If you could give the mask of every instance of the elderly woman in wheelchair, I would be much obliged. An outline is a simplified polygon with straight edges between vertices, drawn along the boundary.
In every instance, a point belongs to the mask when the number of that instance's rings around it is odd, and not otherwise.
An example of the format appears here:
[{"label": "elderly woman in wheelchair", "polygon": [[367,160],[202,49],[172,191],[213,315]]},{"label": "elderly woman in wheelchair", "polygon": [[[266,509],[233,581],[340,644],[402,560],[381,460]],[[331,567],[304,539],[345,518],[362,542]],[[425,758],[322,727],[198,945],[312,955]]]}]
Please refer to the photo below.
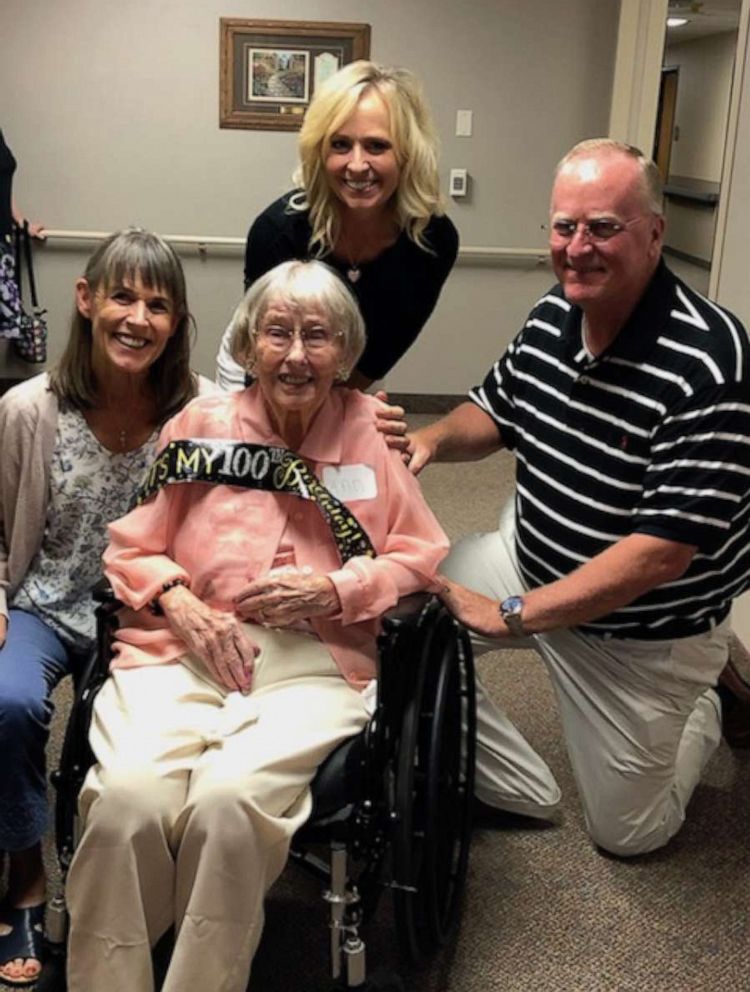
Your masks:
[{"label": "elderly woman in wheelchair", "polygon": [[264,895],[285,864],[292,835],[310,814],[310,783],[319,765],[341,740],[357,733],[368,719],[363,690],[374,676],[378,617],[403,595],[428,587],[448,543],[409,472],[375,427],[375,399],[336,385],[346,380],[364,345],[363,323],[349,291],[323,263],[294,261],[279,266],[254,283],[234,315],[234,354],[256,378],[242,393],[198,398],[166,425],[160,437],[160,453],[141,487],[136,508],[112,525],[104,570],[125,607],[109,676],[96,699],[90,737],[95,759],[79,798],[84,831],[69,872],[67,892],[71,920],[68,971],[70,992],[108,989],[144,992],[153,988],[151,949],[171,925],[176,943],[163,987],[166,992],[200,987],[244,991],[262,928]]}]

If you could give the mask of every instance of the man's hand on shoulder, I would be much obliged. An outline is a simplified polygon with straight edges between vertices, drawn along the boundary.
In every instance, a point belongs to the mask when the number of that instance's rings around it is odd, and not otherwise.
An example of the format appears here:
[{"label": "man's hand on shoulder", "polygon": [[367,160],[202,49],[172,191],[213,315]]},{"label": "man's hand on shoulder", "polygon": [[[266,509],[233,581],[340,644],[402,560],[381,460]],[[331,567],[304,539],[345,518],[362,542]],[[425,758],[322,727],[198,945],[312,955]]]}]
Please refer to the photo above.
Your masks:
[{"label": "man's hand on shoulder", "polygon": [[452,462],[480,460],[503,447],[503,442],[497,427],[491,417],[472,401],[466,401],[438,420],[408,435],[406,453],[409,457],[408,463],[411,471],[416,475],[430,462]]},{"label": "man's hand on shoulder", "polygon": [[376,427],[384,436],[387,446],[401,452],[403,461],[408,465],[412,474],[417,475],[436,455],[436,445],[429,443],[429,427],[407,434],[408,427],[405,418],[405,412],[403,407],[389,404],[387,392],[380,390],[374,394],[379,403],[376,413]]},{"label": "man's hand on shoulder", "polygon": [[406,435],[407,425],[404,419],[405,413],[403,407],[389,404],[387,393],[380,389],[374,394],[379,403],[375,413],[377,429],[383,434],[387,445],[392,448],[402,452],[406,451],[408,443]]},{"label": "man's hand on shoulder", "polygon": [[418,475],[425,466],[434,461],[437,453],[437,446],[430,431],[429,426],[407,434],[405,439],[407,443],[404,452],[404,459],[413,475]]},{"label": "man's hand on shoulder", "polygon": [[403,407],[390,405],[385,391],[380,391],[374,395],[379,402],[375,415],[377,428],[384,436],[388,446],[402,453],[402,458],[414,475],[418,475],[421,470],[432,461],[453,461],[476,460],[492,453],[504,445],[492,418],[472,402],[463,403],[449,414],[430,424],[411,433],[407,433],[407,425],[404,419],[405,413]]}]

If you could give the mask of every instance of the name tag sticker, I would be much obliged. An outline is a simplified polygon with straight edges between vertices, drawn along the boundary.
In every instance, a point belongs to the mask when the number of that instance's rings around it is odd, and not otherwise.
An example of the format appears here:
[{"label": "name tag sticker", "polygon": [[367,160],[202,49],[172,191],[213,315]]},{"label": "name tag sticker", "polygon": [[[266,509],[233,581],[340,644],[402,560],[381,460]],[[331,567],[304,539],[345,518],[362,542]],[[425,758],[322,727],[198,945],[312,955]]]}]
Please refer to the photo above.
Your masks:
[{"label": "name tag sticker", "polygon": [[369,465],[361,464],[328,466],[323,469],[322,480],[325,487],[337,498],[343,502],[374,499],[377,495],[377,484],[374,470]]}]

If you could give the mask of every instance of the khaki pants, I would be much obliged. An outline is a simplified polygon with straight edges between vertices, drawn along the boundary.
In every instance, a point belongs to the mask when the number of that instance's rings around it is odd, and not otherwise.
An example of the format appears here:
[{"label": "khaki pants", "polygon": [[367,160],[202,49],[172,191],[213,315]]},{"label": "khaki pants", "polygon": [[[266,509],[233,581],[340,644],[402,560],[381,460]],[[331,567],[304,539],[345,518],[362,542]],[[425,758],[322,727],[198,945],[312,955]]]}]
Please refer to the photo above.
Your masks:
[{"label": "khaki pants", "polygon": [[[684,823],[686,806],[707,762],[721,739],[719,699],[712,688],[728,658],[729,619],[704,634],[671,641],[598,638],[573,629],[548,632],[519,640],[494,641],[473,637],[475,654],[502,648],[534,648],[542,656],[555,691],[568,752],[591,838],[602,847],[621,856],[642,853],[665,845]],[[477,686],[477,744],[476,795],[492,806],[543,818],[553,814],[561,792],[550,770],[503,711]],[[471,535],[456,544],[440,569],[449,577],[498,601],[524,590],[515,557],[515,521],[512,501],[504,510],[497,533]]]},{"label": "khaki pants", "polygon": [[312,636],[253,627],[252,636],[260,646],[252,694],[229,693],[207,678],[197,661],[113,672],[96,699],[90,740],[98,763],[89,772],[79,799],[85,829],[69,873],[67,890],[71,921],[69,964],[69,992],[153,992],[151,948],[173,923],[176,934],[175,948],[163,990],[173,992],[204,988],[217,992],[244,992],[262,929],[264,896],[286,862],[290,838],[311,813],[309,783],[321,762],[340,741],[360,731],[368,719],[361,694],[346,683],[326,648]]}]

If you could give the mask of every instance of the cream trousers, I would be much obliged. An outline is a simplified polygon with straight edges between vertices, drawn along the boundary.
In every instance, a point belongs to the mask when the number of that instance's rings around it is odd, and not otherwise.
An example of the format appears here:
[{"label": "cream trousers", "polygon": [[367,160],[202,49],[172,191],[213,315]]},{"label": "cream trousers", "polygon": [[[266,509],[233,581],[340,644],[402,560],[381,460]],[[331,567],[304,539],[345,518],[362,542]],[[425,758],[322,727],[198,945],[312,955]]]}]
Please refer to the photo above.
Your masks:
[{"label": "cream trousers", "polygon": [[86,827],[69,872],[67,891],[71,922],[68,971],[70,992],[153,992],[151,948],[173,923],[177,937],[163,992],[205,988],[217,992],[244,992],[262,929],[264,896],[286,863],[291,836],[310,815],[310,783],[319,765],[340,741],[360,731],[368,718],[361,694],[344,680],[324,644],[305,634],[252,627],[251,634],[260,647],[251,695],[225,691],[207,677],[197,660],[183,659],[183,663],[116,671],[102,688],[95,704],[90,738],[97,762],[87,776],[78,804]]},{"label": "cream trousers", "polygon": [[[556,695],[566,745],[592,840],[613,854],[630,855],[651,851],[667,843],[684,822],[686,806],[706,764],[721,739],[720,703],[713,689],[728,656],[730,623],[728,619],[709,632],[673,641],[598,638],[573,629],[554,631],[519,640],[494,641],[473,636],[475,654],[503,648],[534,648],[544,661]],[[476,792],[480,799],[499,808],[543,818],[553,815],[560,799],[560,790],[549,768],[504,713],[477,685],[477,745]],[[514,507],[511,501],[504,509],[498,532],[471,535],[458,542],[440,568],[447,576],[498,601],[525,589],[516,564]]]}]

